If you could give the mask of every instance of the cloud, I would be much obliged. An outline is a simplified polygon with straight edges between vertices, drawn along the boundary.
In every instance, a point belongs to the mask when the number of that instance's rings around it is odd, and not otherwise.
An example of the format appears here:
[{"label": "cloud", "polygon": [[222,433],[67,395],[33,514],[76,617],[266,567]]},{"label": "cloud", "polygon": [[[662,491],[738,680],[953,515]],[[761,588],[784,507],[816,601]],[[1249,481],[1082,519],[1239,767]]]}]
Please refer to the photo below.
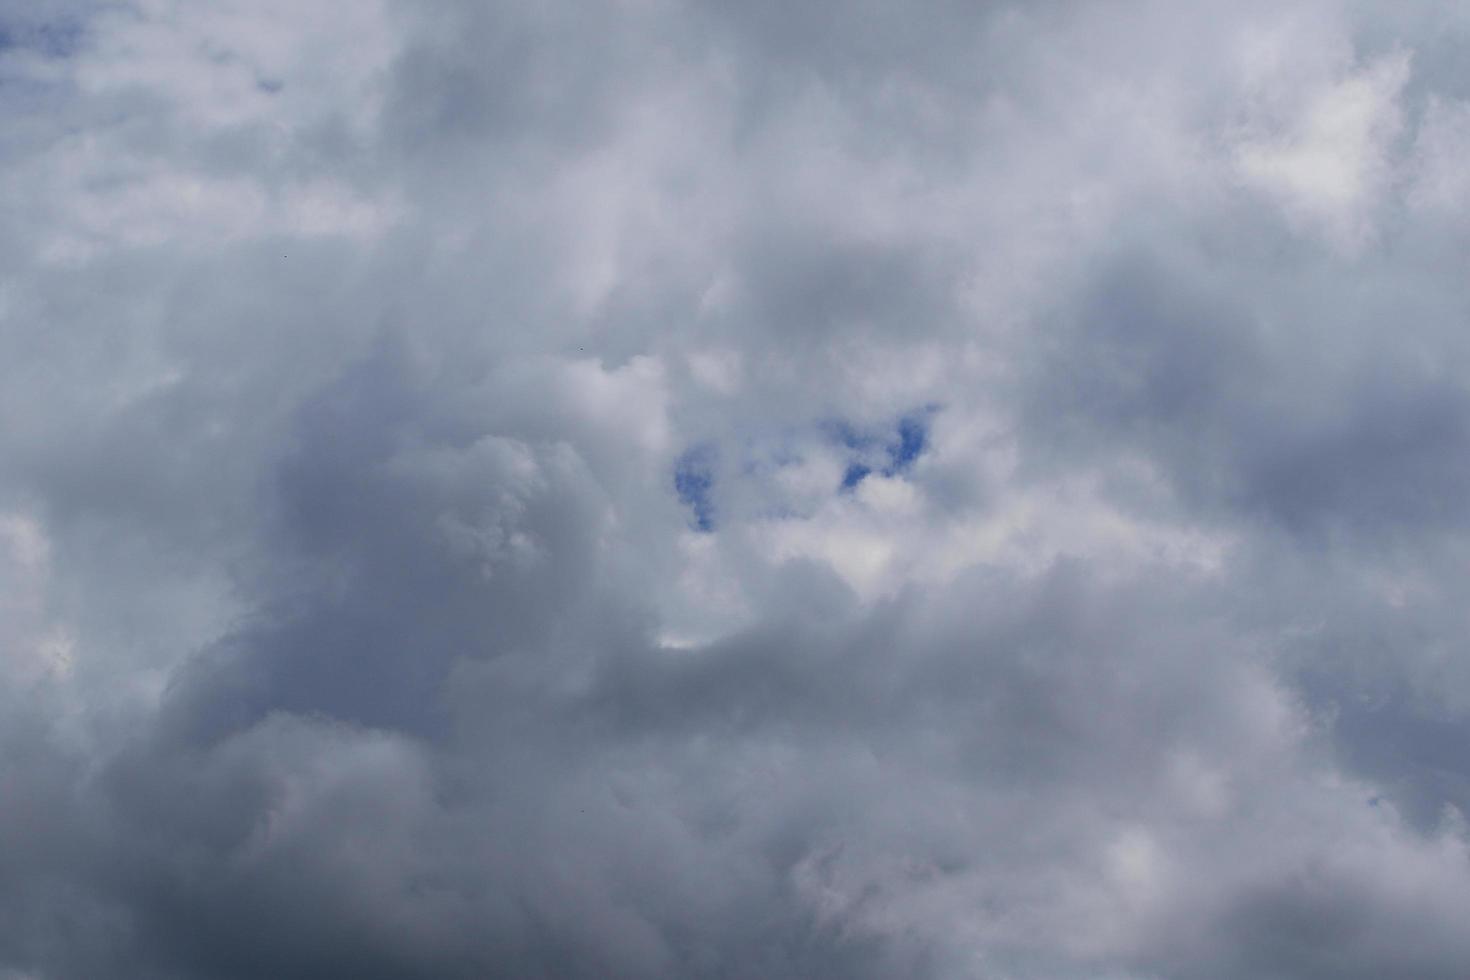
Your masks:
[{"label": "cloud", "polygon": [[490,977],[1178,978],[1466,975],[1469,674],[1463,664],[1468,402],[1464,332],[1465,19],[1442,4],[1412,14],[1359,4],[920,4],[476,4],[76,3],[0,4],[0,200],[0,839],[0,976],[17,978]]}]

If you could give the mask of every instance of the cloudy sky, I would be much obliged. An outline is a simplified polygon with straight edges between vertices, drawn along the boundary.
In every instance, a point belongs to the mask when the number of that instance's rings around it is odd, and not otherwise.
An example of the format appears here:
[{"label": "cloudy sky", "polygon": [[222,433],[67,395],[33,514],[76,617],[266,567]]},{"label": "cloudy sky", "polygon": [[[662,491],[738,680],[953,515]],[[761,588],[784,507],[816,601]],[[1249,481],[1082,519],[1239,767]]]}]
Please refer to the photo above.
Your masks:
[{"label": "cloudy sky", "polygon": [[1211,980],[1470,976],[1470,166],[1470,13],[1456,1],[836,0],[565,0],[0,0],[0,980],[674,980]]}]

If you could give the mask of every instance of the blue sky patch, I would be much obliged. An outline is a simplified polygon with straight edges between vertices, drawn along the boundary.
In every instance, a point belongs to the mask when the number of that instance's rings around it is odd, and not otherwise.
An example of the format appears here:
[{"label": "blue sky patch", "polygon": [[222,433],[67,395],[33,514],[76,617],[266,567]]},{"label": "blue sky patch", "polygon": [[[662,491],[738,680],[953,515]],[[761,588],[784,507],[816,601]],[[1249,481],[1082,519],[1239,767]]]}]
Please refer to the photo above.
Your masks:
[{"label": "blue sky patch", "polygon": [[884,476],[892,476],[908,471],[927,446],[928,434],[928,420],[934,409],[927,408],[922,411],[905,416],[898,423],[897,441],[889,443],[887,447],[889,462],[884,469]]},{"label": "blue sky patch", "polygon": [[888,433],[864,431],[843,420],[831,420],[823,423],[822,427],[828,438],[849,451],[850,456],[839,487],[840,492],[851,491],[876,470],[886,477],[898,476],[908,472],[922,453],[927,449],[930,419],[938,407],[930,405],[902,416]]},{"label": "blue sky patch", "polygon": [[673,479],[678,498],[691,512],[691,524],[698,531],[708,533],[714,530],[714,509],[711,497],[714,481],[715,452],[712,446],[699,446],[686,451],[677,458],[675,465]]},{"label": "blue sky patch", "polygon": [[853,462],[846,467],[840,487],[841,490],[850,490],[854,488],[867,476],[871,473],[871,468],[863,463]]}]

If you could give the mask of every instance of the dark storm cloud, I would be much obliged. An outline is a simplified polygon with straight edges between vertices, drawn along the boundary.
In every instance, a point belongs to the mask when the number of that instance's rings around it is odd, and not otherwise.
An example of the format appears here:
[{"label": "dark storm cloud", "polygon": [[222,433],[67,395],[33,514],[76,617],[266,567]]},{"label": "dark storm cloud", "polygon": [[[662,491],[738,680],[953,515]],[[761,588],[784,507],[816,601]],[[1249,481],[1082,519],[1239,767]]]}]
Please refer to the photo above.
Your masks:
[{"label": "dark storm cloud", "polygon": [[1456,62],[1467,24],[1447,5],[1412,14],[1363,4],[805,4],[298,4],[261,0],[205,6],[159,3],[0,5],[0,99],[7,111],[0,280],[0,969],[5,979],[339,977],[1179,978],[1464,975],[1470,878],[1465,740],[1470,682],[1463,654],[1467,403],[1463,244],[1470,236],[1470,112]]}]

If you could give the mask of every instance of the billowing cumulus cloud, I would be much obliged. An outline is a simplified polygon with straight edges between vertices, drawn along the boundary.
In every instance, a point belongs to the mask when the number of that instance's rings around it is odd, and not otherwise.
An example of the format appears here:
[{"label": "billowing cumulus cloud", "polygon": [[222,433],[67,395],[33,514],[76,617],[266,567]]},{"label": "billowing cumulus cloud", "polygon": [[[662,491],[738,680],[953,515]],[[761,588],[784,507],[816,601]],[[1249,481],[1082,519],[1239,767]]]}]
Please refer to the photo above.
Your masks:
[{"label": "billowing cumulus cloud", "polygon": [[1470,789],[1466,563],[1470,558],[1470,178],[1470,20],[1451,3],[1042,3],[364,2],[0,2],[0,908],[0,976],[8,980],[332,978],[1318,978],[1470,975]]}]

